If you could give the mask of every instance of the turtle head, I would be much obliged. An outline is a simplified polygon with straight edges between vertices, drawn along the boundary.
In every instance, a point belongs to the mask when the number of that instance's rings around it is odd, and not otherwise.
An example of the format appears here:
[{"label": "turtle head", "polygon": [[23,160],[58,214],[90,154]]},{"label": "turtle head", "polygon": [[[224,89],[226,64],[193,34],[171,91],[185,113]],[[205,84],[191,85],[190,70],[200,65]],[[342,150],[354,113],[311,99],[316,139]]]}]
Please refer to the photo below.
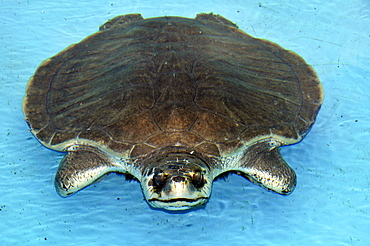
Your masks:
[{"label": "turtle head", "polygon": [[186,210],[206,203],[211,193],[212,180],[210,176],[210,171],[208,165],[202,160],[193,155],[183,154],[170,154],[151,162],[149,169],[145,170],[141,183],[145,197],[149,204],[154,207],[169,210]]}]

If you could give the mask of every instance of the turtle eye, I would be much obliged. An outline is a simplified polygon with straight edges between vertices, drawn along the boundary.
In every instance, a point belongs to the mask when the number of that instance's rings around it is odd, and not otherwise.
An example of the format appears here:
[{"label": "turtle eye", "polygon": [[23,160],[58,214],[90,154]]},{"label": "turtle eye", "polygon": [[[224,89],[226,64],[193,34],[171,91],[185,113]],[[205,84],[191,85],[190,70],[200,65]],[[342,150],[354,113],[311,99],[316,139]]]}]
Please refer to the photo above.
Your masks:
[{"label": "turtle eye", "polygon": [[164,174],[162,173],[155,173],[153,177],[153,186],[156,186],[156,188],[160,188],[164,186],[165,184],[166,178]]},{"label": "turtle eye", "polygon": [[201,188],[205,183],[204,176],[202,172],[195,172],[192,178],[192,184],[197,188]]}]

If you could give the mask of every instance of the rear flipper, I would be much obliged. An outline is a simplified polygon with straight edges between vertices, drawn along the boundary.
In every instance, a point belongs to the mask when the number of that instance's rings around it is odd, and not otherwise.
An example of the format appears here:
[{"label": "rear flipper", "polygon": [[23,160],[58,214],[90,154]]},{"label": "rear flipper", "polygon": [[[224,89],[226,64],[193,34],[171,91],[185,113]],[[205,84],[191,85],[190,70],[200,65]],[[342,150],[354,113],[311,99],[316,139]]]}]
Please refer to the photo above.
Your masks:
[{"label": "rear flipper", "polygon": [[285,161],[282,157],[277,147],[271,147],[266,141],[252,146],[248,149],[243,160],[243,165],[236,170],[238,174],[259,185],[269,190],[286,195],[291,193],[294,189],[296,185],[296,175],[294,171]]}]

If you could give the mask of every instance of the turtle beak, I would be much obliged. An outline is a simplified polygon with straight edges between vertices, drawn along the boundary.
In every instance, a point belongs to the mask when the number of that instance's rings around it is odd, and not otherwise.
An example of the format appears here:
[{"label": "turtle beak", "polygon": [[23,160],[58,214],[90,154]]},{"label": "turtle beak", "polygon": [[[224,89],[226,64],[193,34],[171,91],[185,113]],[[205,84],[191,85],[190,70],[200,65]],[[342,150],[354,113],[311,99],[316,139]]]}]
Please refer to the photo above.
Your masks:
[{"label": "turtle beak", "polygon": [[[150,192],[148,192],[147,200],[152,207],[161,208],[169,210],[184,210],[204,204],[207,202],[210,194],[211,186],[211,182],[207,182],[203,180],[201,186],[194,184],[194,179],[191,177],[183,175],[179,176],[167,177],[163,186],[151,186]],[[157,178],[153,177],[151,184],[157,181],[153,181]]]}]

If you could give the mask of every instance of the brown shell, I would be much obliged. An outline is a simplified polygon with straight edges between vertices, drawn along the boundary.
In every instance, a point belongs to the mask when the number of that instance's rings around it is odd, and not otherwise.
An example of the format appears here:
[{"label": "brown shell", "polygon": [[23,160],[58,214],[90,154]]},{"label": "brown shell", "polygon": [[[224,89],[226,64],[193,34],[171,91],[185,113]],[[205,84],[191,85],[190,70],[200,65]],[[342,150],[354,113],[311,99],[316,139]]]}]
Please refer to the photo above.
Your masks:
[{"label": "brown shell", "polygon": [[284,144],[296,143],[304,137],[314,122],[323,98],[322,87],[313,69],[298,55],[266,40],[253,38],[240,30],[228,20],[214,14],[200,14],[194,19],[175,17],[165,17],[146,19],[137,14],[117,17],[101,26],[100,31],[69,47],[55,56],[43,62],[29,82],[24,103],[24,113],[34,135],[47,147],[60,151],[76,142],[83,142],[98,146],[123,157],[136,157],[167,146],[181,146],[198,150],[206,154],[217,156],[228,155],[259,140],[272,137]]}]

